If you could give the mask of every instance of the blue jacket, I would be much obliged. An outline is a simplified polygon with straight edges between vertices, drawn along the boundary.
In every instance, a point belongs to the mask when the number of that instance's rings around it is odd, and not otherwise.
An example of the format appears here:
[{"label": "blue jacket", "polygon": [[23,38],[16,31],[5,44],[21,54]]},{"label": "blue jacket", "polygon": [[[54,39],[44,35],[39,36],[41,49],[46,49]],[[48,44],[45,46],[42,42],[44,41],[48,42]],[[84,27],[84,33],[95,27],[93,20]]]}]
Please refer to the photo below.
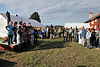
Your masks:
[{"label": "blue jacket", "polygon": [[11,30],[15,27],[12,26],[12,28],[9,24],[7,28],[8,30],[7,34],[9,35],[13,35],[13,30]]},{"label": "blue jacket", "polygon": [[81,37],[85,37],[86,35],[86,30],[84,28],[81,33]]}]

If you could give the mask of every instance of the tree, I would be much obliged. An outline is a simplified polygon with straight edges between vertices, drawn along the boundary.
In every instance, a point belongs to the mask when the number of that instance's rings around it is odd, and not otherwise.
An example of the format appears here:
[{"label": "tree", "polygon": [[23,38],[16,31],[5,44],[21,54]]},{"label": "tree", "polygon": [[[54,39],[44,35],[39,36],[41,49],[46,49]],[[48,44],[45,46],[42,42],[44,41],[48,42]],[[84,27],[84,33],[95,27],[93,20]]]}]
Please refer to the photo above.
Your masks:
[{"label": "tree", "polygon": [[41,20],[39,15],[38,12],[33,12],[35,13],[31,14],[29,19],[33,19],[39,21],[37,22],[41,23]]},{"label": "tree", "polygon": [[51,28],[53,28],[52,24],[51,23]]}]

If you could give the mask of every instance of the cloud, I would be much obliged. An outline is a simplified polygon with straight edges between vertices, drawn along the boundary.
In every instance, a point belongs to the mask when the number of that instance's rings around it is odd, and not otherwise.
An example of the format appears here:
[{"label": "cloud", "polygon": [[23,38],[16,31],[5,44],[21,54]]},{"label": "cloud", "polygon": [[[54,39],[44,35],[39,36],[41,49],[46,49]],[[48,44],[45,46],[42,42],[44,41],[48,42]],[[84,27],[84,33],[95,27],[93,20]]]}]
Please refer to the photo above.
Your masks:
[{"label": "cloud", "polygon": [[58,24],[60,25],[61,23],[61,25],[67,22],[83,22],[87,20],[88,20],[88,16],[89,12],[94,12],[94,15],[98,14],[100,12],[100,8],[98,7],[100,7],[99,3],[100,1],[98,0],[0,0],[0,6],[1,10],[0,12],[4,12],[3,13],[7,11],[7,10],[11,12],[11,14],[14,14],[12,15],[18,14],[19,16],[29,18],[30,14],[31,14],[36,11],[39,12],[41,19],[43,24],[48,25],[52,24],[51,23],[55,25]]}]

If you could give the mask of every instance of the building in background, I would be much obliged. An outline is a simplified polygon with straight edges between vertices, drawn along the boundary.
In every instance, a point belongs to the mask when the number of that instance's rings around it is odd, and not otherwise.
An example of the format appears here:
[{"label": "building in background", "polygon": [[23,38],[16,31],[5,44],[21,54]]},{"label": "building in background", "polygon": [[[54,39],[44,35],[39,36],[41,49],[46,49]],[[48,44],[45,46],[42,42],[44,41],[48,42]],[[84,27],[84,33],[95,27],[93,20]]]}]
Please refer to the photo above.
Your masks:
[{"label": "building in background", "polygon": [[89,23],[91,29],[92,28],[97,30],[99,27],[100,29],[100,14],[98,14],[95,16],[93,16],[93,12],[90,12],[89,15],[89,20],[88,20],[83,23]]},{"label": "building in background", "polygon": [[78,29],[79,28],[83,26],[86,28],[90,28],[90,27],[89,23],[65,23],[65,29],[67,27],[68,28],[73,27],[71,28],[75,28],[76,25]]}]

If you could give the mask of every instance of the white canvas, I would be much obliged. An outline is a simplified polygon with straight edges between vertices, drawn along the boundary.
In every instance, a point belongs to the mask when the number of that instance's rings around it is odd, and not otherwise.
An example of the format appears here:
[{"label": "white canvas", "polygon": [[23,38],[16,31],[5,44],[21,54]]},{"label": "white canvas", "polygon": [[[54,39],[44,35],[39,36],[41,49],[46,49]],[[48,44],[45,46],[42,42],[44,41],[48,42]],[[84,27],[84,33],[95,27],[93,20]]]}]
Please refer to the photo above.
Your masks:
[{"label": "white canvas", "polygon": [[[45,29],[45,26],[41,23],[38,22],[38,21],[30,19],[19,17],[11,15],[11,21],[15,22],[16,20],[17,22],[21,21],[21,18],[24,24],[25,22],[27,26],[29,22],[30,23],[32,23],[30,24],[34,27],[42,27],[40,28]],[[5,28],[5,27],[7,24],[7,19],[6,14],[2,13],[0,13],[0,37],[4,37],[7,36],[7,32]]]},{"label": "white canvas", "polygon": [[65,27],[71,28],[69,27],[75,28],[76,25],[78,29],[79,28],[83,26],[86,28],[90,28],[90,27],[89,23],[65,23]]}]

